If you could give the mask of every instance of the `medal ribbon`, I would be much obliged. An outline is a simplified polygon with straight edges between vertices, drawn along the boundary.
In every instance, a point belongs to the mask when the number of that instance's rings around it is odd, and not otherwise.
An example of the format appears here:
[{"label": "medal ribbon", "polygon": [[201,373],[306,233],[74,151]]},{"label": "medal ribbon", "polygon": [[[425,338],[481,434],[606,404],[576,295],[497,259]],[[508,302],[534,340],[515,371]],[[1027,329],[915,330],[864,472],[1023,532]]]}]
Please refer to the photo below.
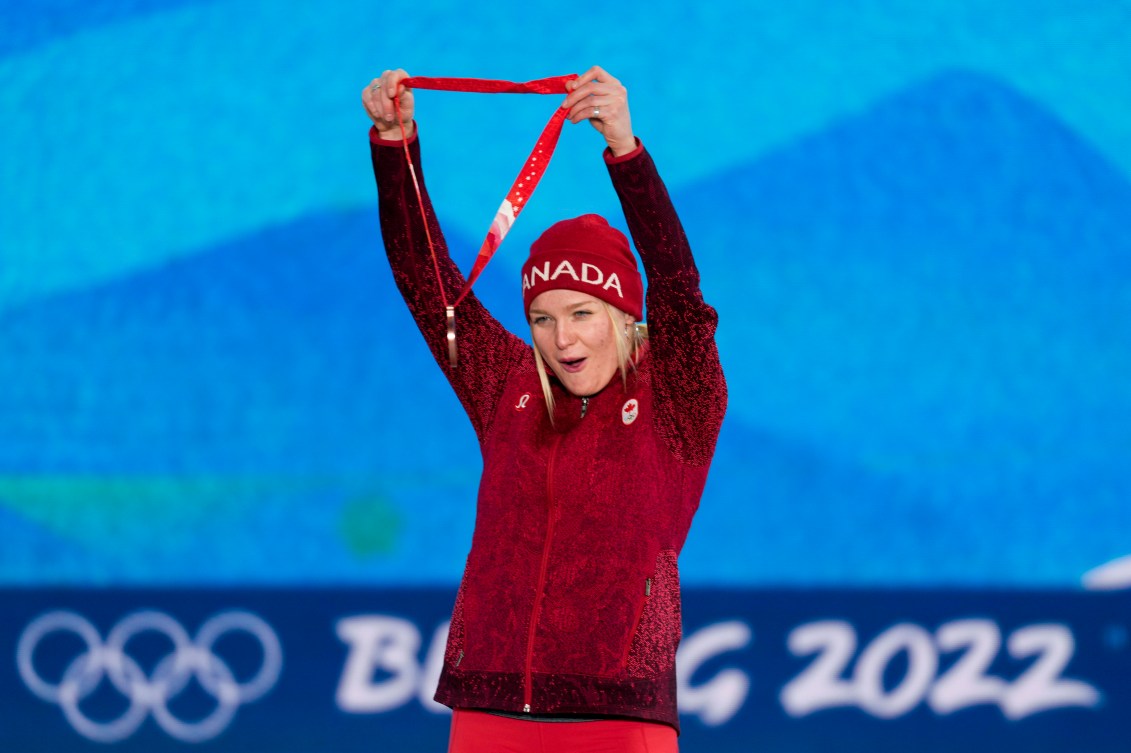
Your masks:
[{"label": "medal ribbon", "polygon": [[[555,110],[493,219],[463,288],[453,303],[449,304],[445,294],[433,243],[425,216],[419,183],[408,150],[407,135],[401,115],[399,96],[395,96],[394,105],[400,125],[405,156],[415,188],[442,300],[446,310],[449,359],[453,369],[457,361],[454,309],[467,296],[478,277],[497,250],[544,174],[557,144],[568,111],[560,107]],[[576,78],[576,73],[520,83],[498,80],[462,78],[414,77],[404,79],[401,84],[409,88],[486,93],[514,93],[559,94],[567,92],[566,83]]]}]

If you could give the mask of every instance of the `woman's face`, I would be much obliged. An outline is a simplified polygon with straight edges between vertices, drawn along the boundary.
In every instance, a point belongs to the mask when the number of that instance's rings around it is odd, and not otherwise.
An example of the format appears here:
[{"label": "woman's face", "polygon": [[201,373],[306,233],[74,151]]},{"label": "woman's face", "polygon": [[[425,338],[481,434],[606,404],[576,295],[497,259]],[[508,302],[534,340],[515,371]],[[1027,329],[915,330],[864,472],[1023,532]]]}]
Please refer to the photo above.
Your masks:
[{"label": "woman's face", "polygon": [[[534,343],[543,359],[567,390],[575,396],[587,396],[597,393],[607,385],[619,368],[614,328],[602,301],[589,295],[571,290],[555,289],[541,293],[530,303],[529,316]],[[623,314],[625,326],[632,324],[631,316]]]}]

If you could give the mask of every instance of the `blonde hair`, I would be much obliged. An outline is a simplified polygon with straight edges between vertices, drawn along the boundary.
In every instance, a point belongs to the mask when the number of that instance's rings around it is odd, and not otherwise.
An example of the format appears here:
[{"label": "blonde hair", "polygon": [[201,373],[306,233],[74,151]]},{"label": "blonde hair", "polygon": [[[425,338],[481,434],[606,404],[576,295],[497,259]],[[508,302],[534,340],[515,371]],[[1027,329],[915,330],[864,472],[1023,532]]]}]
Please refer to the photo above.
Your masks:
[{"label": "blonde hair", "polygon": [[[619,324],[625,321],[626,313],[606,302],[602,301],[613,331],[618,363],[622,378],[622,383],[626,385],[629,367],[635,369],[636,360],[647,339],[647,325],[641,322],[625,323],[623,329]],[[533,348],[537,372],[551,422],[553,423],[555,401],[552,392],[544,361],[535,341]]]}]

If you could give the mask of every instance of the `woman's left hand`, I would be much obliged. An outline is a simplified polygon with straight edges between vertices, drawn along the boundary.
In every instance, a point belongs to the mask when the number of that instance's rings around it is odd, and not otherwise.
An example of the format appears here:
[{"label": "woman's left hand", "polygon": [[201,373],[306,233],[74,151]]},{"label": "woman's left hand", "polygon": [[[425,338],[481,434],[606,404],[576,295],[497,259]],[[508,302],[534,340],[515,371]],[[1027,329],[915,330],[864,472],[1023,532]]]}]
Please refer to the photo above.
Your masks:
[{"label": "woman's left hand", "polygon": [[575,124],[586,118],[595,129],[603,135],[610,149],[616,157],[636,150],[636,141],[632,128],[626,88],[615,78],[598,66],[594,66],[569,83],[570,92],[561,106],[569,111],[568,119]]}]

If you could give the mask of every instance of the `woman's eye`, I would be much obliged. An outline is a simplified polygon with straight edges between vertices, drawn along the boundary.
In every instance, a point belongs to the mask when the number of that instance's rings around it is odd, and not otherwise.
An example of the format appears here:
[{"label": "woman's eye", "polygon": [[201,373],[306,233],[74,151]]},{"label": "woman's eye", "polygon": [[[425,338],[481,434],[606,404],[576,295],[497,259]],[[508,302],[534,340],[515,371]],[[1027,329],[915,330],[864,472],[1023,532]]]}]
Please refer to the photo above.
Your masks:
[{"label": "woman's eye", "polygon": [[591,314],[591,312],[587,310],[579,310],[575,312],[575,316],[582,317],[583,317],[587,316]]},{"label": "woman's eye", "polygon": [[549,317],[545,316],[537,316],[532,320],[532,324],[537,325],[541,325],[546,323],[549,321]]}]

